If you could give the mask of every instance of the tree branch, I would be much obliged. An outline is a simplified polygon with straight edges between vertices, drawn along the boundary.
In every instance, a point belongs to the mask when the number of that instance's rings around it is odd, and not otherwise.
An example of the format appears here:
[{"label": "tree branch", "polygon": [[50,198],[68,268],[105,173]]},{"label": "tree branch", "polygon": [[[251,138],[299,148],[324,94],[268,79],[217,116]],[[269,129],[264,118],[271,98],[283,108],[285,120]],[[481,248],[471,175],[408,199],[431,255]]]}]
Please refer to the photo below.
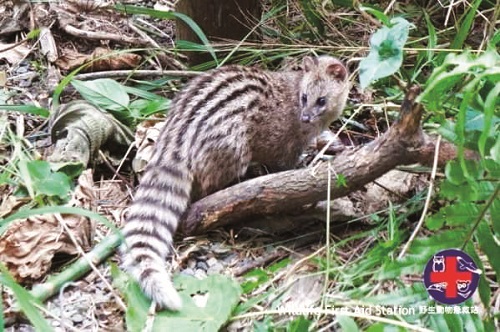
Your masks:
[{"label": "tree branch", "polygon": [[315,167],[288,171],[267,175],[243,182],[208,196],[192,204],[183,225],[183,232],[187,234],[198,233],[245,219],[293,211],[300,207],[326,199],[328,166],[332,168],[335,174],[341,174],[345,179],[347,186],[337,186],[336,181],[332,181],[331,195],[332,199],[339,198],[359,189],[397,166],[411,164],[430,158],[426,155],[434,152],[432,140],[422,132],[420,125],[422,113],[422,106],[414,102],[421,89],[417,86],[413,86],[409,90],[402,104],[400,117],[386,133],[370,143],[352,150],[346,150],[330,162],[321,162]]}]

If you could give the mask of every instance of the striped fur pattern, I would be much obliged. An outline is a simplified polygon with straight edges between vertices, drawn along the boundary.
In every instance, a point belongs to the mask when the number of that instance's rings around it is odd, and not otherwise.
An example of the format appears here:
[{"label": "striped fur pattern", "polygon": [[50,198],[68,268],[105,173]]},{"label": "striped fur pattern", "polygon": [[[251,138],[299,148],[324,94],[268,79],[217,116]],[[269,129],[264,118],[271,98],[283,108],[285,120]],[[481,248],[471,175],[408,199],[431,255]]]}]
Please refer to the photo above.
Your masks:
[{"label": "striped fur pattern", "polygon": [[345,105],[349,88],[346,68],[335,58],[328,56],[304,58],[302,71],[272,72],[250,67],[228,66],[207,72],[193,79],[175,98],[164,128],[155,146],[155,151],[142,179],[129,210],[123,231],[125,243],[121,248],[123,266],[140,284],[146,295],[156,302],[158,308],[176,310],[181,308],[181,300],[170,279],[166,266],[166,258],[173,252],[173,236],[190,203],[237,181],[245,175],[250,162],[262,163],[271,172],[293,168],[306,145],[340,115]]}]

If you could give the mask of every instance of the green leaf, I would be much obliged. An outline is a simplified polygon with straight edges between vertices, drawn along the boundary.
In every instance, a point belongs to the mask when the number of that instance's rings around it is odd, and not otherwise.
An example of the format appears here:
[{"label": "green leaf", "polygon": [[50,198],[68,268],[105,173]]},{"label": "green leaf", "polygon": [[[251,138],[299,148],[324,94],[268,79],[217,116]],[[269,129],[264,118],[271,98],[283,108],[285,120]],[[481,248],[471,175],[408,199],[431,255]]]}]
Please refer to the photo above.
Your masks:
[{"label": "green leaf", "polygon": [[466,181],[466,179],[463,173],[463,171],[460,164],[457,160],[451,160],[446,164],[445,169],[445,174],[448,181],[455,185],[460,185]]},{"label": "green leaf", "polygon": [[204,279],[200,280],[193,277],[180,275],[174,278],[174,283],[182,298],[184,307],[180,312],[175,312],[164,311],[157,314],[152,331],[218,331],[227,321],[231,315],[231,313],[238,303],[241,292],[240,286],[233,279],[220,275],[211,275]]},{"label": "green leaf", "polygon": [[67,198],[71,188],[71,179],[66,174],[58,172],[52,172],[50,164],[46,161],[40,160],[35,160],[27,163],[27,169],[32,180],[33,189],[36,195],[56,196],[62,199]]},{"label": "green leaf", "polygon": [[500,164],[500,135],[497,135],[495,143],[491,149],[490,150],[490,154],[493,160],[498,164]]},{"label": "green leaf", "polygon": [[353,0],[332,0],[333,5],[339,6],[340,7],[349,8],[353,8],[354,6]]},{"label": "green leaf", "polygon": [[500,280],[500,245],[496,242],[491,229],[484,219],[482,220],[478,226],[476,232],[477,232],[476,237],[477,241],[478,241],[482,251],[485,253],[491,266],[495,272],[497,280]]},{"label": "green leaf", "polygon": [[451,53],[447,55],[442,65],[434,70],[431,76],[427,81],[426,87],[417,99],[418,103],[424,101],[431,111],[440,112],[443,101],[448,99],[456,94],[454,90],[468,82],[473,78],[476,83],[478,79],[492,78],[496,78],[497,82],[500,75],[500,66],[498,66],[500,59],[500,55],[493,49],[488,49],[487,51],[477,56],[468,51],[458,54]]},{"label": "green leaf", "polygon": [[456,35],[450,46],[451,49],[461,49],[465,41],[474,21],[474,19],[477,13],[477,10],[482,1],[480,0],[472,1],[472,5],[468,8],[467,12],[461,21],[457,26],[459,27]]},{"label": "green leaf", "polygon": [[360,330],[355,321],[353,318],[340,314],[338,316],[337,314],[337,319],[342,331],[346,331],[351,332],[360,331]]},{"label": "green leaf", "polygon": [[291,260],[290,256],[286,258],[281,260],[267,267],[267,270],[272,273],[276,273],[277,271],[281,270],[290,264]]},{"label": "green leaf", "polygon": [[453,314],[444,314],[444,317],[448,326],[449,330],[455,332],[459,332],[463,331],[463,324],[461,319],[459,315]]},{"label": "green leaf", "polygon": [[478,147],[480,152],[482,156],[485,156],[486,151],[486,143],[489,137],[493,136],[496,131],[495,128],[497,123],[500,119],[494,115],[495,110],[497,101],[500,94],[500,82],[492,88],[488,94],[484,104],[484,127],[481,133],[481,135],[478,141]]},{"label": "green leaf", "polygon": [[[466,182],[470,177],[474,182],[480,177],[483,171],[481,164],[479,162],[472,160],[466,160],[462,163],[456,160],[451,160],[453,161],[448,162],[445,168],[445,173],[448,181],[456,185],[460,185]],[[465,169],[467,172],[466,174]]]},{"label": "green leaf", "polygon": [[318,12],[315,7],[315,2],[308,0],[298,0],[299,3],[306,19],[310,25],[316,28],[317,32],[320,36],[323,36],[325,31],[324,25],[322,21],[321,16]]},{"label": "green leaf", "polygon": [[71,83],[82,96],[84,98],[91,103],[101,108],[113,111],[122,111],[128,108],[129,104],[129,96],[122,85],[111,79],[103,78],[105,79],[98,79],[91,81],[86,81],[72,80]]},{"label": "green leaf", "polygon": [[366,329],[366,332],[406,332],[406,330],[401,327],[391,325],[384,323],[376,323],[374,324],[373,324]]},{"label": "green leaf", "polygon": [[359,5],[359,10],[366,12],[374,16],[386,26],[388,27],[391,26],[391,22],[389,17],[381,10],[372,5],[366,4],[361,4],[363,5]]},{"label": "green leaf", "polygon": [[32,179],[39,180],[46,178],[51,172],[50,168],[50,164],[46,161],[40,160],[32,160],[34,161],[29,161],[27,164],[27,169]]},{"label": "green leaf", "polygon": [[65,174],[58,172],[52,173],[46,178],[40,180],[35,183],[37,191],[40,194],[50,196],[57,196],[63,199],[67,198],[69,193],[71,189],[71,181],[69,177]]},{"label": "green leaf", "polygon": [[41,303],[36,299],[26,290],[21,286],[15,282],[15,281],[10,275],[4,265],[0,262],[0,284],[1,284],[11,289],[15,297],[19,304],[20,308],[29,320],[33,325],[36,331],[53,331],[52,327],[49,324],[44,318],[42,314],[40,313],[38,308],[36,308],[35,304],[41,307],[43,307],[42,303]]},{"label": "green leaf", "polygon": [[286,331],[289,332],[307,332],[312,324],[312,321],[302,316],[300,316],[289,322]]},{"label": "green leaf", "polygon": [[241,286],[244,294],[247,294],[264,283],[269,280],[269,276],[268,273],[261,268],[257,268],[250,271],[244,275],[245,280],[242,284]]},{"label": "green leaf", "polygon": [[149,100],[139,99],[130,103],[130,109],[132,114],[138,113],[139,117],[147,117],[151,115],[156,113],[165,111],[169,109],[170,105],[170,100],[166,99]]},{"label": "green leaf", "polygon": [[427,60],[430,61],[433,59],[434,51],[432,51],[436,48],[437,42],[437,37],[436,30],[433,24],[427,11],[423,12],[427,27],[429,38],[428,36],[428,40],[427,49],[428,47],[427,56]]},{"label": "green leaf", "polygon": [[[218,331],[226,323],[234,309],[238,304],[241,291],[240,285],[232,279],[221,275],[213,275],[201,280],[189,276],[177,275],[172,279],[183,301],[183,309],[178,312],[164,311],[156,313],[152,331]],[[123,272],[115,269],[114,274],[115,283],[125,296],[128,303],[126,317],[127,326],[129,331],[143,331],[151,301],[146,298],[135,281],[131,279]]]},{"label": "green leaf", "polygon": [[490,214],[492,222],[492,226],[496,236],[500,236],[500,198],[496,198],[492,203],[490,207]]},{"label": "green leaf", "polygon": [[0,110],[7,111],[14,111],[23,113],[27,113],[40,116],[46,118],[50,115],[50,111],[44,108],[39,107],[32,105],[0,105]]},{"label": "green leaf", "polygon": [[409,34],[410,23],[401,17],[391,19],[392,27],[385,26],[376,31],[372,36],[370,40],[370,54],[360,62],[360,75],[359,73],[361,87],[364,89],[373,82],[377,80],[391,75],[399,69],[403,60],[403,49]]}]

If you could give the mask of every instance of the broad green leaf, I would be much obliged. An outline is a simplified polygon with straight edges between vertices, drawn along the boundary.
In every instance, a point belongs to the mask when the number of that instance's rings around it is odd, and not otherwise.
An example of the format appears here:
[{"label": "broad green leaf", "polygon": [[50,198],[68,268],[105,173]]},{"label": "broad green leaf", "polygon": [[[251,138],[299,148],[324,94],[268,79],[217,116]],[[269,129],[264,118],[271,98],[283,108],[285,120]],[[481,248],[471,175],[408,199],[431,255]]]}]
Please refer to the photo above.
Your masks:
[{"label": "broad green leaf", "polygon": [[312,321],[302,316],[300,316],[289,322],[286,331],[289,332],[307,332],[312,324]]},{"label": "broad green leaf", "polygon": [[[183,301],[183,309],[178,312],[164,311],[156,313],[152,331],[217,331],[226,323],[239,301],[241,289],[233,279],[220,275],[213,275],[201,280],[189,276],[177,275],[172,279]],[[146,298],[135,281],[131,279],[122,271],[114,270],[114,279],[116,284],[125,296],[128,306],[126,317],[128,331],[143,331],[151,301]]]},{"label": "broad green leaf", "polygon": [[48,177],[51,171],[50,169],[50,165],[47,161],[39,160],[34,160],[27,163],[27,168],[32,179],[40,180],[45,178]]},{"label": "broad green leaf", "polygon": [[[231,315],[231,313],[238,303],[241,292],[241,288],[233,279],[220,275],[213,275],[201,280],[191,277],[179,275],[174,279],[174,283],[182,298],[183,302],[183,309],[179,312],[172,312],[164,311],[157,314],[152,331],[218,331],[227,321]],[[194,304],[196,296],[199,304]]]},{"label": "broad green leaf", "polygon": [[391,20],[392,27],[385,26],[376,31],[372,36],[370,40],[370,54],[360,62],[360,84],[363,89],[378,79],[386,77],[393,74],[400,68],[403,58],[403,49],[409,34],[410,23],[404,19],[399,17]]},{"label": "broad green leaf", "polygon": [[481,164],[479,162],[472,160],[466,160],[462,163],[456,160],[451,160],[453,161],[448,162],[445,168],[445,173],[448,181],[456,185],[460,185],[467,181],[466,172],[465,174],[463,165],[467,171],[467,175],[475,179],[480,178],[483,171]]},{"label": "broad green leaf", "polygon": [[164,111],[168,110],[170,106],[170,100],[166,99],[150,100],[141,99],[137,99],[130,103],[130,109],[135,118],[146,117],[153,114]]},{"label": "broad green leaf", "polygon": [[424,90],[417,99],[418,103],[424,101],[429,109],[436,112],[440,112],[443,101],[448,99],[456,93],[452,90],[459,88],[472,79],[495,78],[497,82],[500,77],[500,55],[493,49],[489,49],[479,55],[473,55],[469,50],[459,54],[451,53],[447,55],[442,65],[434,70],[431,76],[427,81],[427,85]]},{"label": "broad green leaf", "polygon": [[71,181],[68,176],[59,172],[51,173],[46,179],[41,179],[35,183],[38,194],[50,196],[57,196],[63,199],[67,198],[71,189]]},{"label": "broad green leaf", "polygon": [[353,332],[360,331],[360,330],[355,321],[352,317],[347,316],[340,314],[337,317],[338,322],[343,332],[344,331],[349,332]]},{"label": "broad green leaf", "polygon": [[29,172],[32,183],[33,189],[36,195],[57,196],[63,199],[67,198],[71,188],[71,179],[66,174],[58,172],[52,172],[50,165],[47,161],[39,160],[35,160],[27,163],[27,168]]},{"label": "broad green leaf", "polygon": [[84,98],[91,103],[101,108],[113,111],[122,111],[128,108],[129,104],[129,96],[122,85],[111,79],[103,78],[105,79],[98,79],[91,81],[86,81],[72,80],[71,83],[82,96]]}]

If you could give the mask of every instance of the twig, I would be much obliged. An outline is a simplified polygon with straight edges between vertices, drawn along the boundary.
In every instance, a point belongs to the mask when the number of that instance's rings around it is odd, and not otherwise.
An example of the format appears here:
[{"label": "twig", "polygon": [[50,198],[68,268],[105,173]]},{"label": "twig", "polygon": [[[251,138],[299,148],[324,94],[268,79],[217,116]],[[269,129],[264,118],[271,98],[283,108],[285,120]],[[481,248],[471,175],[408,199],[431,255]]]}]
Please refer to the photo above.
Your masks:
[{"label": "twig", "polygon": [[396,0],[392,0],[385,10],[384,9],[384,13],[386,16],[388,12],[389,12],[396,2]]},{"label": "twig", "polygon": [[84,251],[78,243],[72,232],[68,227],[65,221],[59,213],[55,215],[56,219],[58,220],[68,235],[75,246],[80,255],[86,260],[90,268],[99,276],[111,293],[115,298],[119,306],[126,312],[127,307],[126,306],[111,285],[97,268],[96,266]]},{"label": "twig", "polygon": [[90,266],[89,262],[98,265],[108,257],[113,254],[114,250],[118,247],[121,242],[121,237],[117,234],[111,234],[111,235],[103,239],[100,243],[95,246],[93,250],[86,254],[85,256],[80,258],[57,275],[50,276],[45,283],[35,285],[30,292],[34,297],[43,302],[53,295],[57,294],[63,285],[69,280],[75,280],[86,274],[90,270]]},{"label": "twig", "polygon": [[233,275],[237,277],[242,275],[255,268],[264,266],[268,264],[270,262],[275,260],[280,259],[288,255],[289,253],[279,250],[265,256],[259,257],[250,263],[233,270]]},{"label": "twig", "polygon": [[482,220],[488,210],[493,203],[496,198],[498,198],[500,191],[500,183],[499,183],[492,194],[488,199],[484,206],[482,208],[479,214],[476,218],[472,227],[469,232],[465,238],[464,242],[461,249],[464,250],[465,247],[467,243],[472,237],[479,224]]},{"label": "twig", "polygon": [[422,226],[426,216],[430,203],[433,191],[437,168],[438,164],[439,154],[439,149],[441,140],[441,136],[439,135],[436,143],[434,159],[428,191],[424,207],[419,221],[413,232],[398,256],[398,259],[401,259],[409,248]]},{"label": "twig", "polygon": [[125,78],[132,77],[139,78],[155,76],[170,76],[183,78],[186,77],[192,77],[196,76],[201,73],[196,71],[176,70],[115,70],[113,71],[107,71],[90,73],[78,74],[74,76],[74,79],[83,80],[88,80],[102,78]]},{"label": "twig", "polygon": [[26,38],[24,39],[19,41],[2,49],[0,49],[0,53],[2,53],[14,48],[28,41],[29,39],[30,38]]},{"label": "twig", "polygon": [[59,26],[67,33],[73,36],[86,39],[102,41],[103,40],[107,40],[122,44],[128,44],[142,46],[149,46],[149,43],[147,41],[140,38],[129,37],[124,35],[117,35],[108,33],[104,33],[89,31],[85,31],[77,28],[69,24],[68,20],[63,19],[59,17]]}]

